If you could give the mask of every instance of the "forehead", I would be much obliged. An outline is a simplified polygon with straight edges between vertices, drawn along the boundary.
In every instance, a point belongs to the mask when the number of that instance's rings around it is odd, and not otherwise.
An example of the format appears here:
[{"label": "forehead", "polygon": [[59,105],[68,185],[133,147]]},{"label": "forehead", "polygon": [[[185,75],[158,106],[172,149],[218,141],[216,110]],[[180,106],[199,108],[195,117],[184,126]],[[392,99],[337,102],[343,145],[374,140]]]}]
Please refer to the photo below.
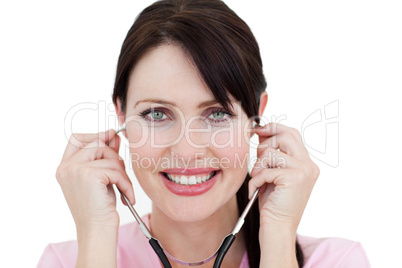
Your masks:
[{"label": "forehead", "polygon": [[174,100],[179,100],[184,98],[188,101],[192,100],[204,101],[214,99],[213,95],[203,81],[197,69],[189,58],[180,47],[173,45],[162,45],[153,49],[140,59],[133,70],[129,78],[128,93],[127,99],[133,101],[137,101],[143,98],[168,98]]}]

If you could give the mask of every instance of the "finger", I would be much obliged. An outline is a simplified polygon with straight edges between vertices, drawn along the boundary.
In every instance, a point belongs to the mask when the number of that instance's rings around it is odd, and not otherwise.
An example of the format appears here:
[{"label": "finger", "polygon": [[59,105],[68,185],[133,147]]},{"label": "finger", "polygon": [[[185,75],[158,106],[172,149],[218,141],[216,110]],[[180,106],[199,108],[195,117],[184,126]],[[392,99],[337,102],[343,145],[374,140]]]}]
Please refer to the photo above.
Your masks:
[{"label": "finger", "polygon": [[96,172],[97,172],[101,182],[105,185],[115,184],[118,188],[119,190],[123,192],[128,199],[130,203],[130,204],[134,205],[135,203],[135,197],[133,187],[131,181],[128,176],[124,171],[112,169],[102,168],[93,168],[95,173]]},{"label": "finger", "polygon": [[261,172],[252,178],[249,182],[249,199],[251,198],[256,189],[270,183],[277,184],[280,177],[284,174],[285,174],[287,170],[281,169],[266,169],[262,172]]},{"label": "finger", "polygon": [[300,166],[300,161],[290,156],[283,152],[277,150],[274,148],[267,147],[257,156],[257,160],[251,172],[251,177],[256,176],[259,172],[268,168],[273,169],[277,168],[284,169],[296,168]]},{"label": "finger", "polygon": [[74,155],[73,157],[74,161],[84,162],[87,161],[92,161],[100,159],[121,159],[121,158],[113,149],[109,147],[101,141],[96,141],[88,144]]},{"label": "finger", "polygon": [[127,202],[126,204],[124,197],[121,195],[120,194],[121,203],[122,201],[123,205],[127,206]]},{"label": "finger", "polygon": [[[295,129],[278,123],[270,123],[262,127],[255,128],[255,132],[258,136],[259,134],[260,139],[266,138],[287,132],[294,136],[295,139],[301,141],[301,136],[298,130]],[[260,142],[262,142],[261,139]]]},{"label": "finger", "polygon": [[118,155],[120,147],[121,139],[119,135],[115,135],[107,144],[106,142],[107,146],[110,146],[108,147],[112,148]]},{"label": "finger", "polygon": [[99,168],[118,169],[125,171],[125,164],[123,159],[99,159],[97,160],[88,162],[87,165],[93,167]]},{"label": "finger", "polygon": [[307,151],[301,142],[297,139],[290,132],[284,132],[277,135],[267,138],[262,142],[261,142],[257,148],[257,155],[262,152],[265,148],[269,147],[271,148],[278,149],[283,152],[289,155],[299,159],[303,159],[306,155]]},{"label": "finger", "polygon": [[115,132],[112,128],[109,131],[103,132],[98,133],[86,134],[73,133],[70,137],[66,148],[62,158],[62,161],[69,158],[77,152],[82,148],[91,143],[97,140],[101,140],[102,142],[106,144],[111,138],[115,136]]}]

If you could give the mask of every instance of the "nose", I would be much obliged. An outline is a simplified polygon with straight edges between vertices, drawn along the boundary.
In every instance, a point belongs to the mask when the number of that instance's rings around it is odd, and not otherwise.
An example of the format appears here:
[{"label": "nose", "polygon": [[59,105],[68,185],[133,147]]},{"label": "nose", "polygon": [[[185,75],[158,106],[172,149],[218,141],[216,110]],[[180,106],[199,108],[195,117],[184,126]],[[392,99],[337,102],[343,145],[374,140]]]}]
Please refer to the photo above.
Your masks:
[{"label": "nose", "polygon": [[210,145],[211,129],[210,125],[206,124],[205,121],[200,118],[190,118],[188,121],[187,119],[184,128],[184,132],[180,139],[177,140],[170,148],[170,152],[174,155],[185,158],[192,159],[196,160],[204,155],[205,156]]}]

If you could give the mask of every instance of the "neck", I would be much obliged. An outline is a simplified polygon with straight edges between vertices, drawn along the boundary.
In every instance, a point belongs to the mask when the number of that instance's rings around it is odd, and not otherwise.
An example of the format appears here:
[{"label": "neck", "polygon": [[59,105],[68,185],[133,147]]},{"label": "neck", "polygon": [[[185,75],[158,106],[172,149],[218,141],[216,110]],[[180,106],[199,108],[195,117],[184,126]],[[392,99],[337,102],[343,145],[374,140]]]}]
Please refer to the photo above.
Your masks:
[{"label": "neck", "polygon": [[[228,203],[213,214],[207,218],[199,221],[191,222],[182,222],[174,221],[161,211],[157,206],[153,205],[150,223],[153,236],[159,240],[166,251],[174,257],[182,261],[192,262],[204,260],[214,254],[221,244],[225,236],[231,232],[237,221],[239,216],[237,205],[236,196],[234,196]],[[245,252],[245,245],[242,231],[236,235],[236,239],[226,256],[222,266],[234,267],[238,267]],[[210,262],[200,267],[212,267],[213,259]],[[171,261],[172,267],[182,267],[172,261]]]}]

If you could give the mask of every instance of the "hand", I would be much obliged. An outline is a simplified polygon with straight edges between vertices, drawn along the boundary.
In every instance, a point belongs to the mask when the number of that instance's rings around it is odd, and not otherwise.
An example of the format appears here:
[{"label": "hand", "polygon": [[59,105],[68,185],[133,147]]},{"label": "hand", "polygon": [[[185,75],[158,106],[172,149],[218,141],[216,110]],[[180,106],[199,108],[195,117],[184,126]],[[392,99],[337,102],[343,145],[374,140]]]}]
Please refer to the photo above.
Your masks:
[{"label": "hand", "polygon": [[257,154],[258,160],[251,173],[252,178],[249,183],[249,192],[250,196],[258,187],[262,187],[259,196],[260,220],[260,226],[268,228],[275,226],[283,226],[290,227],[295,234],[304,210],[316,181],[319,175],[319,169],[315,163],[310,159],[309,155],[302,142],[301,136],[297,130],[276,123],[272,123],[263,127],[255,129],[255,133],[259,136],[260,143],[257,149]]},{"label": "hand", "polygon": [[120,138],[113,129],[108,131],[96,134],[73,134],[70,138],[69,142],[66,148],[61,162],[57,169],[56,177],[62,189],[76,224],[78,232],[83,229],[85,233],[92,228],[97,227],[111,227],[117,231],[119,224],[119,217],[116,209],[115,194],[112,185],[116,184],[119,189],[125,194],[133,205],[135,200],[131,182],[126,173],[123,160],[119,157],[118,153],[120,142]]}]

